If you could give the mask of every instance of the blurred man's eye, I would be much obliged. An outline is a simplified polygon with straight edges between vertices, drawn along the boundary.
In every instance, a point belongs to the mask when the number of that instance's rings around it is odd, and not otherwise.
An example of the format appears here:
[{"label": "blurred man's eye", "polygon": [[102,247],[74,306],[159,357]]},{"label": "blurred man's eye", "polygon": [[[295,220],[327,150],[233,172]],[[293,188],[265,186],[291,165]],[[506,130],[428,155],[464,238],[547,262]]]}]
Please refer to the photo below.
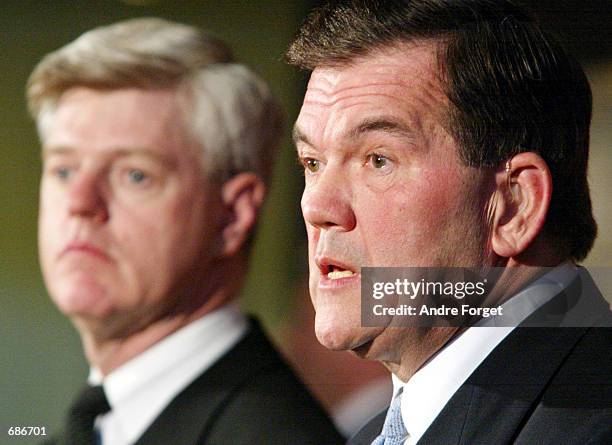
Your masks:
[{"label": "blurred man's eye", "polygon": [[128,172],[128,177],[130,182],[135,184],[139,184],[144,182],[147,178],[147,176],[142,170],[138,169],[133,169]]},{"label": "blurred man's eye", "polygon": [[70,175],[70,171],[69,169],[64,167],[59,167],[61,168],[56,169],[56,176],[61,179],[64,180],[68,179]]},{"label": "blurred man's eye", "polygon": [[53,177],[58,179],[60,181],[64,182],[69,180],[73,173],[73,169],[69,167],[63,166],[57,166],[50,169],[50,172]]},{"label": "blurred man's eye", "polygon": [[110,178],[111,185],[119,191],[123,191],[127,193],[131,193],[150,192],[163,184],[163,177],[159,171],[153,167],[145,167],[131,163],[127,165],[118,165],[111,167]]}]

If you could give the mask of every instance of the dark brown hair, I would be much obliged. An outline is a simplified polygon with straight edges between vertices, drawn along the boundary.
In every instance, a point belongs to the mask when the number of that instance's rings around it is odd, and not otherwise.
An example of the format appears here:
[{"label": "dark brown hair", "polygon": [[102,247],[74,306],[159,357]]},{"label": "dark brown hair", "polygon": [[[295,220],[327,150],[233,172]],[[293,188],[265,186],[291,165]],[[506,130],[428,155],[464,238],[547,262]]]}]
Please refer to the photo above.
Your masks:
[{"label": "dark brown hair", "polygon": [[532,16],[510,0],[345,0],[331,2],[313,11],[302,26],[286,55],[289,63],[310,71],[317,67],[349,64],[373,52],[415,40],[435,40],[439,47],[440,81],[450,103],[447,117],[449,130],[458,142],[461,159],[468,165],[478,167],[497,167],[520,152],[530,151],[538,153],[547,163],[553,176],[553,194],[544,230],[553,241],[562,256],[578,261],[584,259],[593,245],[597,230],[593,217],[587,179],[588,148],[592,103],[590,87],[582,68],[553,38],[543,31]]}]

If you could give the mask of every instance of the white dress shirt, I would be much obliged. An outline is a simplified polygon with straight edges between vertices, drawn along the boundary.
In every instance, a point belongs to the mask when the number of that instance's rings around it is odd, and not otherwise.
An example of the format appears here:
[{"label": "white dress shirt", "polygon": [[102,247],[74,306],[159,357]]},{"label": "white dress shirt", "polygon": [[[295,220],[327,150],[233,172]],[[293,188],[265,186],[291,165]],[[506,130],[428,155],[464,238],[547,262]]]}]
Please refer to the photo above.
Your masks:
[{"label": "white dress shirt", "polygon": [[210,367],[238,342],[246,332],[248,323],[245,317],[234,304],[229,304],[191,323],[167,337],[104,377],[99,370],[92,368],[88,380],[91,385],[102,383],[112,411],[96,419],[96,426],[101,433],[102,443],[106,445],[132,445],[147,429],[174,397],[178,394],[203,372]]},{"label": "white dress shirt", "polygon": [[408,434],[404,445],[415,445],[454,394],[484,360],[518,324],[568,286],[577,274],[577,270],[574,264],[567,262],[558,266],[540,277],[503,304],[503,315],[480,320],[475,326],[468,329],[452,340],[439,351],[405,383],[392,374],[394,396],[403,387],[401,406],[402,418]]}]

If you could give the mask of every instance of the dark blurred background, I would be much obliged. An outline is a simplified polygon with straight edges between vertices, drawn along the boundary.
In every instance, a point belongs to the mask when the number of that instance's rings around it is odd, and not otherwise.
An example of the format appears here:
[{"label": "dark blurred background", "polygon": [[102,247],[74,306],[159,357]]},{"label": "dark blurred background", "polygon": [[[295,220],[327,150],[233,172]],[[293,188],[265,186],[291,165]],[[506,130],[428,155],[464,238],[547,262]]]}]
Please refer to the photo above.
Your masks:
[{"label": "dark blurred background", "polygon": [[[33,123],[28,116],[24,96],[24,86],[29,73],[43,55],[69,42],[88,29],[136,16],[158,16],[203,27],[222,37],[234,48],[236,55],[269,82],[287,111],[289,128],[297,115],[307,76],[283,64],[283,53],[307,11],[319,2],[300,0],[216,1],[176,0],[96,0],[66,1],[3,0],[0,6],[0,43],[2,50],[2,70],[0,74],[0,153],[3,162],[0,177],[1,214],[0,225],[0,443],[35,443],[30,439],[9,438],[6,433],[9,426],[43,426],[52,431],[60,424],[65,408],[88,374],[76,332],[50,302],[43,286],[37,261],[36,236],[38,181],[40,166],[39,145]],[[358,364],[339,352],[329,356],[314,343],[304,285],[306,248],[299,206],[301,178],[287,131],[254,253],[251,278],[244,294],[244,305],[263,319],[265,325],[306,376],[328,408],[332,409],[340,402],[338,397],[328,395],[335,379],[343,381],[347,393],[360,383],[360,374],[365,381],[383,373],[377,368],[365,364],[362,373],[356,371]],[[535,8],[545,28],[553,31],[571,52],[582,61],[593,87],[594,101],[590,178],[596,216],[600,229],[599,238],[585,265],[612,267],[612,207],[610,200],[612,185],[612,155],[609,148],[612,137],[612,2],[608,0],[570,1],[539,0],[526,2]]]}]

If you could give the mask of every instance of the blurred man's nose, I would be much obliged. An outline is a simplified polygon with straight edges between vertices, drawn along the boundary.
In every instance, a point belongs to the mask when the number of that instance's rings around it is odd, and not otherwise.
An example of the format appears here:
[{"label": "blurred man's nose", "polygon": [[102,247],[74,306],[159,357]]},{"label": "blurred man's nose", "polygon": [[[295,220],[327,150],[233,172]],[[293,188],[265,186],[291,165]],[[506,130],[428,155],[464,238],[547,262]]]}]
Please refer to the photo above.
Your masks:
[{"label": "blurred man's nose", "polygon": [[349,178],[342,174],[340,168],[332,168],[328,166],[325,171],[320,174],[316,181],[306,187],[303,194],[301,203],[303,215],[306,223],[320,229],[336,229],[342,231],[351,231],[355,226],[356,222],[356,218],[352,207]]},{"label": "blurred man's nose", "polygon": [[105,222],[108,218],[108,212],[107,203],[103,193],[101,179],[93,172],[82,171],[75,174],[74,180],[69,184],[68,200],[69,212],[71,216],[75,216],[92,219],[98,222]]}]

